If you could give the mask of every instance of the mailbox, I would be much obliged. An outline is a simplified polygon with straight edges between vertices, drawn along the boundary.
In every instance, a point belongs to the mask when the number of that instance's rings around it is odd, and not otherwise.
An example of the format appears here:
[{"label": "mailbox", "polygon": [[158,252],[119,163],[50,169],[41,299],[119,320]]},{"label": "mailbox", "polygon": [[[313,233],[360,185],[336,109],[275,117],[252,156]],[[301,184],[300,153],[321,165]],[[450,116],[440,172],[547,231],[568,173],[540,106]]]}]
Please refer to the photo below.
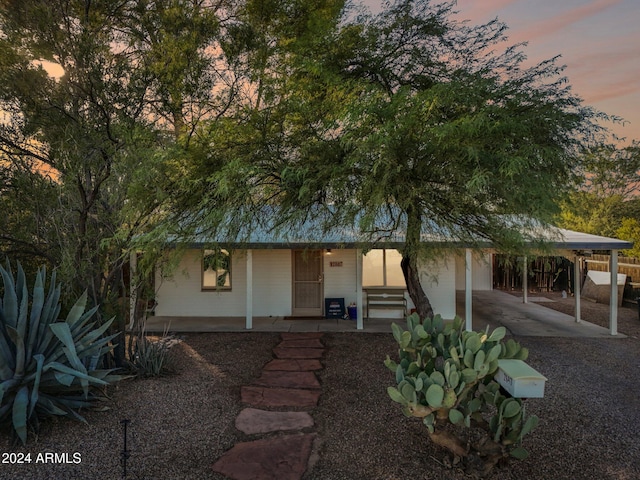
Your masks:
[{"label": "mailbox", "polygon": [[498,371],[494,378],[504,389],[514,397],[521,398],[542,398],[544,395],[544,388],[547,378],[542,375],[522,360],[508,359],[502,359],[498,361]]}]

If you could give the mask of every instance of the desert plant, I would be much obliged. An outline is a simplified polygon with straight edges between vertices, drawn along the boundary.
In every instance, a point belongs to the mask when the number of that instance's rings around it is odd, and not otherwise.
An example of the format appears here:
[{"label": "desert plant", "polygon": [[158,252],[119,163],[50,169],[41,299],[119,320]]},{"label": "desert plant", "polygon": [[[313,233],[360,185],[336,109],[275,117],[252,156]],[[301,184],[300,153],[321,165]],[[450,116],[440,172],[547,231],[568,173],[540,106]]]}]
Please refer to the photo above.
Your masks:
[{"label": "desert plant", "polygon": [[528,351],[513,340],[503,341],[506,331],[505,327],[498,327],[492,333],[465,331],[461,319],[457,317],[453,322],[444,322],[439,315],[421,322],[417,314],[407,317],[408,330],[404,330],[396,324],[392,325],[393,334],[400,347],[398,364],[388,356],[384,364],[395,373],[397,387],[388,387],[388,393],[392,400],[402,405],[405,415],[421,418],[428,429],[431,441],[453,453],[455,463],[461,461],[467,469],[480,469],[482,475],[488,474],[500,460],[510,457],[525,458],[529,453],[521,446],[522,438],[538,424],[536,416],[526,416],[523,400],[505,395],[494,378],[499,359],[508,358],[526,360]]},{"label": "desert plant", "polygon": [[10,425],[12,431],[22,442],[26,444],[29,427],[37,432],[40,419],[55,415],[69,416],[85,422],[78,410],[92,405],[104,395],[95,387],[104,387],[122,378],[111,370],[97,369],[103,356],[113,348],[109,343],[116,335],[104,336],[113,319],[97,327],[91,320],[98,307],[85,311],[87,296],[86,292],[78,299],[64,320],[58,318],[60,311],[60,286],[56,284],[56,273],[52,273],[48,292],[45,296],[46,269],[42,266],[37,273],[31,298],[28,291],[25,274],[19,263],[15,280],[8,260],[6,268],[0,267],[4,293],[0,303],[0,425]]},{"label": "desert plant", "polygon": [[155,341],[150,340],[143,325],[140,330],[133,340],[132,350],[130,350],[131,364],[138,375],[147,376],[159,376],[165,373],[172,371],[172,366],[173,358],[170,349],[170,337],[168,337],[168,328],[163,332],[162,336],[159,340]]}]

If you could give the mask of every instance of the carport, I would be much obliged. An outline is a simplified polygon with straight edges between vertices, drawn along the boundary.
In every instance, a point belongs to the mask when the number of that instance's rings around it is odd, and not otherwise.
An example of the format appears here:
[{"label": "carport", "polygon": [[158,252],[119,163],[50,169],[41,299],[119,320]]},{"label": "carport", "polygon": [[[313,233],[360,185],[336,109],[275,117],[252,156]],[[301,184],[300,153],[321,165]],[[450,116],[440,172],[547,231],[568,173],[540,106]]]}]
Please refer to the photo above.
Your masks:
[{"label": "carport", "polygon": [[[590,255],[595,251],[607,252],[610,256],[609,270],[610,274],[610,306],[608,335],[613,336],[618,335],[617,327],[618,307],[618,251],[634,247],[632,242],[551,227],[544,235],[553,247],[557,254],[574,260],[574,279],[582,279],[581,259]],[[483,293],[473,291],[471,265],[471,250],[466,250],[465,288],[463,300],[457,295],[458,315],[464,315],[467,330],[473,330],[474,318],[477,310],[479,316],[488,311],[480,310],[484,307],[474,307],[473,296],[479,301],[484,300],[495,307],[494,299],[502,298],[508,306],[510,315],[518,311],[515,304],[508,298],[499,295],[487,296]],[[575,302],[575,312],[574,323],[583,323],[581,317],[580,281],[576,281],[574,294]],[[527,262],[524,256],[523,283],[523,296],[517,303],[529,305],[527,283],[528,273],[526,269]],[[544,312],[544,316],[534,315],[541,324],[539,331],[543,331],[545,323],[549,327],[547,320],[557,313],[540,306]],[[531,315],[532,310],[526,310],[527,315]],[[506,293],[507,297],[516,298]]]},{"label": "carport", "polygon": [[[473,291],[473,317],[475,330],[484,330],[488,325],[491,331],[500,326],[506,327],[509,334],[518,337],[534,336],[539,337],[557,337],[612,338],[608,329],[585,321],[576,322],[573,316],[548,308],[543,305],[532,302],[524,303],[521,297],[515,296],[500,290]],[[464,292],[460,291],[457,296],[457,314],[464,319],[465,313],[465,305]],[[624,334],[618,334],[613,338],[625,338]]]}]

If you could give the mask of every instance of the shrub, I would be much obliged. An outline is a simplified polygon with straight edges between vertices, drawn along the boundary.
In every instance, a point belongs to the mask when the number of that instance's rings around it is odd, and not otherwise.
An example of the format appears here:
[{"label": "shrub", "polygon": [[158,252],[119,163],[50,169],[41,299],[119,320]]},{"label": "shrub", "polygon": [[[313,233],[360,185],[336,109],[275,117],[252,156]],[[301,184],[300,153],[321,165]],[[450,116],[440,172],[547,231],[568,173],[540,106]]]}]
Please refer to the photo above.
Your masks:
[{"label": "shrub", "polygon": [[13,433],[25,444],[29,427],[37,433],[40,419],[55,415],[68,416],[85,422],[78,410],[92,405],[103,397],[97,387],[104,387],[124,377],[112,374],[112,370],[97,369],[103,356],[113,348],[108,344],[117,335],[103,336],[114,319],[94,328],[96,323],[90,321],[98,307],[85,312],[87,297],[86,292],[79,298],[64,320],[58,318],[60,311],[60,286],[56,285],[56,273],[52,273],[49,289],[46,295],[44,285],[47,270],[43,267],[36,274],[32,297],[29,296],[25,275],[19,263],[15,280],[8,261],[6,269],[0,266],[4,290],[3,297],[0,301],[0,424],[10,426]]},{"label": "shrub", "polygon": [[154,341],[150,340],[146,334],[145,329],[141,327],[140,331],[133,340],[132,348],[130,351],[131,362],[137,374],[144,376],[158,376],[173,371],[173,357],[170,349],[171,347],[170,338],[165,330],[160,340]]},{"label": "shrub", "polygon": [[398,364],[387,356],[385,365],[395,373],[397,387],[388,387],[388,393],[392,400],[402,405],[405,415],[421,418],[428,429],[431,440],[454,454],[454,463],[461,461],[468,470],[480,470],[482,475],[488,474],[498,462],[509,457],[524,458],[529,454],[521,445],[522,439],[539,423],[536,416],[526,416],[522,400],[504,395],[494,377],[498,367],[498,360],[503,358],[526,359],[529,352],[513,340],[503,341],[506,331],[505,327],[498,327],[492,333],[464,331],[461,318],[456,318],[453,322],[445,323],[439,315],[421,322],[417,314],[407,317],[408,330],[404,330],[396,324],[392,325],[393,334],[400,347]]}]

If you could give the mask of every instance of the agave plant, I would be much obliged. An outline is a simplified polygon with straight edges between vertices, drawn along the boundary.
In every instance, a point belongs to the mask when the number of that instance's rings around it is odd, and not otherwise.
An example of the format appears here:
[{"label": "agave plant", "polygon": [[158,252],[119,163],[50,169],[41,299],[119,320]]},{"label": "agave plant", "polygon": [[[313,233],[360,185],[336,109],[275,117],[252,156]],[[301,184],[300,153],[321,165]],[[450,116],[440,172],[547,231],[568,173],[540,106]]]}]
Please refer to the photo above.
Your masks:
[{"label": "agave plant", "polygon": [[108,344],[116,335],[104,336],[113,319],[97,327],[91,320],[98,307],[85,311],[87,296],[86,292],[79,298],[64,320],[58,318],[60,311],[60,286],[56,284],[56,273],[52,273],[48,292],[45,296],[46,269],[42,266],[37,273],[31,298],[28,291],[25,274],[19,263],[15,280],[8,260],[6,268],[0,267],[0,273],[4,287],[4,294],[0,301],[0,424],[9,425],[20,440],[25,445],[29,428],[37,432],[40,419],[54,415],[69,416],[87,423],[77,410],[83,408],[90,407],[103,396],[98,389],[123,378],[110,370],[98,369],[101,357],[114,348]]}]

